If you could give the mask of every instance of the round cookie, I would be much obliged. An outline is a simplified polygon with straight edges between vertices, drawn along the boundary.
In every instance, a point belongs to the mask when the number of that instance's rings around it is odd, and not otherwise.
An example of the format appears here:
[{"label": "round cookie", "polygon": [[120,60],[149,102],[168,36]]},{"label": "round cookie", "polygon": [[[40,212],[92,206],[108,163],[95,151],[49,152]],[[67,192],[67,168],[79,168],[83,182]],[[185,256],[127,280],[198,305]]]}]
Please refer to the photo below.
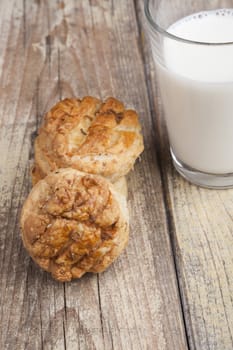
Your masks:
[{"label": "round cookie", "polygon": [[56,280],[64,282],[80,277],[87,272],[100,272],[105,270],[120,254],[128,242],[129,222],[127,206],[125,196],[117,192],[109,181],[100,176],[88,174],[67,167],[51,173],[33,187],[22,209],[21,220],[22,239],[25,247],[35,262],[42,268],[51,273]]},{"label": "round cookie", "polygon": [[81,100],[77,99],[66,99],[56,104],[45,116],[44,122],[35,141],[35,166],[32,172],[32,177],[34,185],[40,179],[56,169],[69,167],[89,173],[101,175],[113,182],[127,174],[134,164],[137,158],[143,150],[143,139],[141,133],[141,127],[139,122],[137,113],[133,110],[126,110],[121,102],[111,97],[104,102],[96,98],[87,96]]}]

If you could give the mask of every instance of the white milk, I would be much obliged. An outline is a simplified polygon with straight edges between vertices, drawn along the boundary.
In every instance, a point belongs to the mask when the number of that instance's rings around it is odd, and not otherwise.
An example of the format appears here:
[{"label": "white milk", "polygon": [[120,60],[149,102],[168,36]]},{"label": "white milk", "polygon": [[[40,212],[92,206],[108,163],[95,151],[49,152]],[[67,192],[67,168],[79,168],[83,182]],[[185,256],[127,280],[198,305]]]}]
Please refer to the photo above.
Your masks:
[{"label": "white milk", "polygon": [[[164,105],[168,130],[172,149],[178,160],[193,168],[204,172],[220,174],[229,172],[233,172],[233,44],[213,46],[187,43],[165,38],[163,45],[166,69],[158,64],[162,97]],[[167,29],[172,34],[185,39],[202,42],[217,43],[233,42],[233,9],[227,9],[200,13],[184,18]]]}]

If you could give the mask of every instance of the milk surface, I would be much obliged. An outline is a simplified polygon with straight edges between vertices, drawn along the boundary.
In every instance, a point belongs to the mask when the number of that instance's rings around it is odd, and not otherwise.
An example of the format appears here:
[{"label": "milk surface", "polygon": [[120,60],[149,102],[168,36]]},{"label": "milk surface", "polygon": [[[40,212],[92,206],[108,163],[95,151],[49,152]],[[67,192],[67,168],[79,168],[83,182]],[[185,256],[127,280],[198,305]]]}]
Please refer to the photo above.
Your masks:
[{"label": "milk surface", "polygon": [[233,9],[225,9],[198,13],[184,18],[170,26],[167,31],[178,37],[198,42],[219,43],[229,43],[225,45],[209,45],[186,43],[166,37],[163,42],[164,58],[166,68],[158,63],[158,69],[162,95],[170,141],[173,152],[180,161],[197,170],[209,173],[221,174],[233,172],[233,44],[229,44],[233,41]]}]

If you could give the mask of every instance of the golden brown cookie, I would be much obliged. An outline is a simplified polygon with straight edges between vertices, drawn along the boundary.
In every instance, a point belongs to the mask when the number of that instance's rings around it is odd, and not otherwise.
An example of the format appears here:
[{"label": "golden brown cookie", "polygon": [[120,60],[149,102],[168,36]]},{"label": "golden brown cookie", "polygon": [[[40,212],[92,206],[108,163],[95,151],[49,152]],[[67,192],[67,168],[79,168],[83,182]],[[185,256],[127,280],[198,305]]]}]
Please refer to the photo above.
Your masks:
[{"label": "golden brown cookie", "polygon": [[32,173],[32,178],[34,184],[50,172],[60,168],[64,168],[71,167],[88,173],[101,175],[109,179],[114,182],[121,177],[127,174],[134,164],[137,158],[143,150],[143,139],[141,133],[141,127],[139,122],[137,113],[133,110],[126,110],[123,104],[114,98],[109,98],[104,102],[98,99],[91,97],[85,97],[81,100],[77,99],[66,99],[56,104],[45,116],[44,122],[35,141],[35,166]]},{"label": "golden brown cookie", "polygon": [[129,227],[127,206],[125,196],[117,192],[109,181],[100,176],[88,174],[67,167],[51,173],[33,187],[22,209],[21,220],[22,239],[25,247],[35,262],[42,268],[51,273],[54,278],[63,282],[78,278],[87,272],[100,272],[105,270],[120,254],[128,242]]}]

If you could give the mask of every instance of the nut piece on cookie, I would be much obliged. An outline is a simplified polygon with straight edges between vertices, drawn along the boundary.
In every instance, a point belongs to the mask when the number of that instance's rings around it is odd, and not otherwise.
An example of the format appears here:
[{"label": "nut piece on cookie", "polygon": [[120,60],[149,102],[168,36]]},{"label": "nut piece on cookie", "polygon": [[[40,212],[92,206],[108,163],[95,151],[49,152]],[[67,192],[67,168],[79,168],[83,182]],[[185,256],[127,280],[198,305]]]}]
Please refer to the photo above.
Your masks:
[{"label": "nut piece on cookie", "polygon": [[96,98],[86,96],[82,100],[76,99],[66,99],[58,103],[45,115],[44,122],[35,141],[35,164],[32,174],[33,185],[34,184],[51,172],[59,168],[65,168],[70,167],[82,171],[93,174],[101,175],[113,182],[128,173],[143,150],[143,139],[137,113],[133,110],[126,110],[123,104],[114,98],[110,97],[104,102]]},{"label": "nut piece on cookie", "polygon": [[42,268],[51,273],[56,280],[63,282],[78,278],[87,272],[100,272],[105,270],[120,254],[128,242],[129,226],[128,211],[125,196],[117,192],[109,181],[98,175],[87,174],[71,168],[67,168],[51,173],[33,187],[22,209],[21,220],[22,239],[25,247],[32,258]]}]

